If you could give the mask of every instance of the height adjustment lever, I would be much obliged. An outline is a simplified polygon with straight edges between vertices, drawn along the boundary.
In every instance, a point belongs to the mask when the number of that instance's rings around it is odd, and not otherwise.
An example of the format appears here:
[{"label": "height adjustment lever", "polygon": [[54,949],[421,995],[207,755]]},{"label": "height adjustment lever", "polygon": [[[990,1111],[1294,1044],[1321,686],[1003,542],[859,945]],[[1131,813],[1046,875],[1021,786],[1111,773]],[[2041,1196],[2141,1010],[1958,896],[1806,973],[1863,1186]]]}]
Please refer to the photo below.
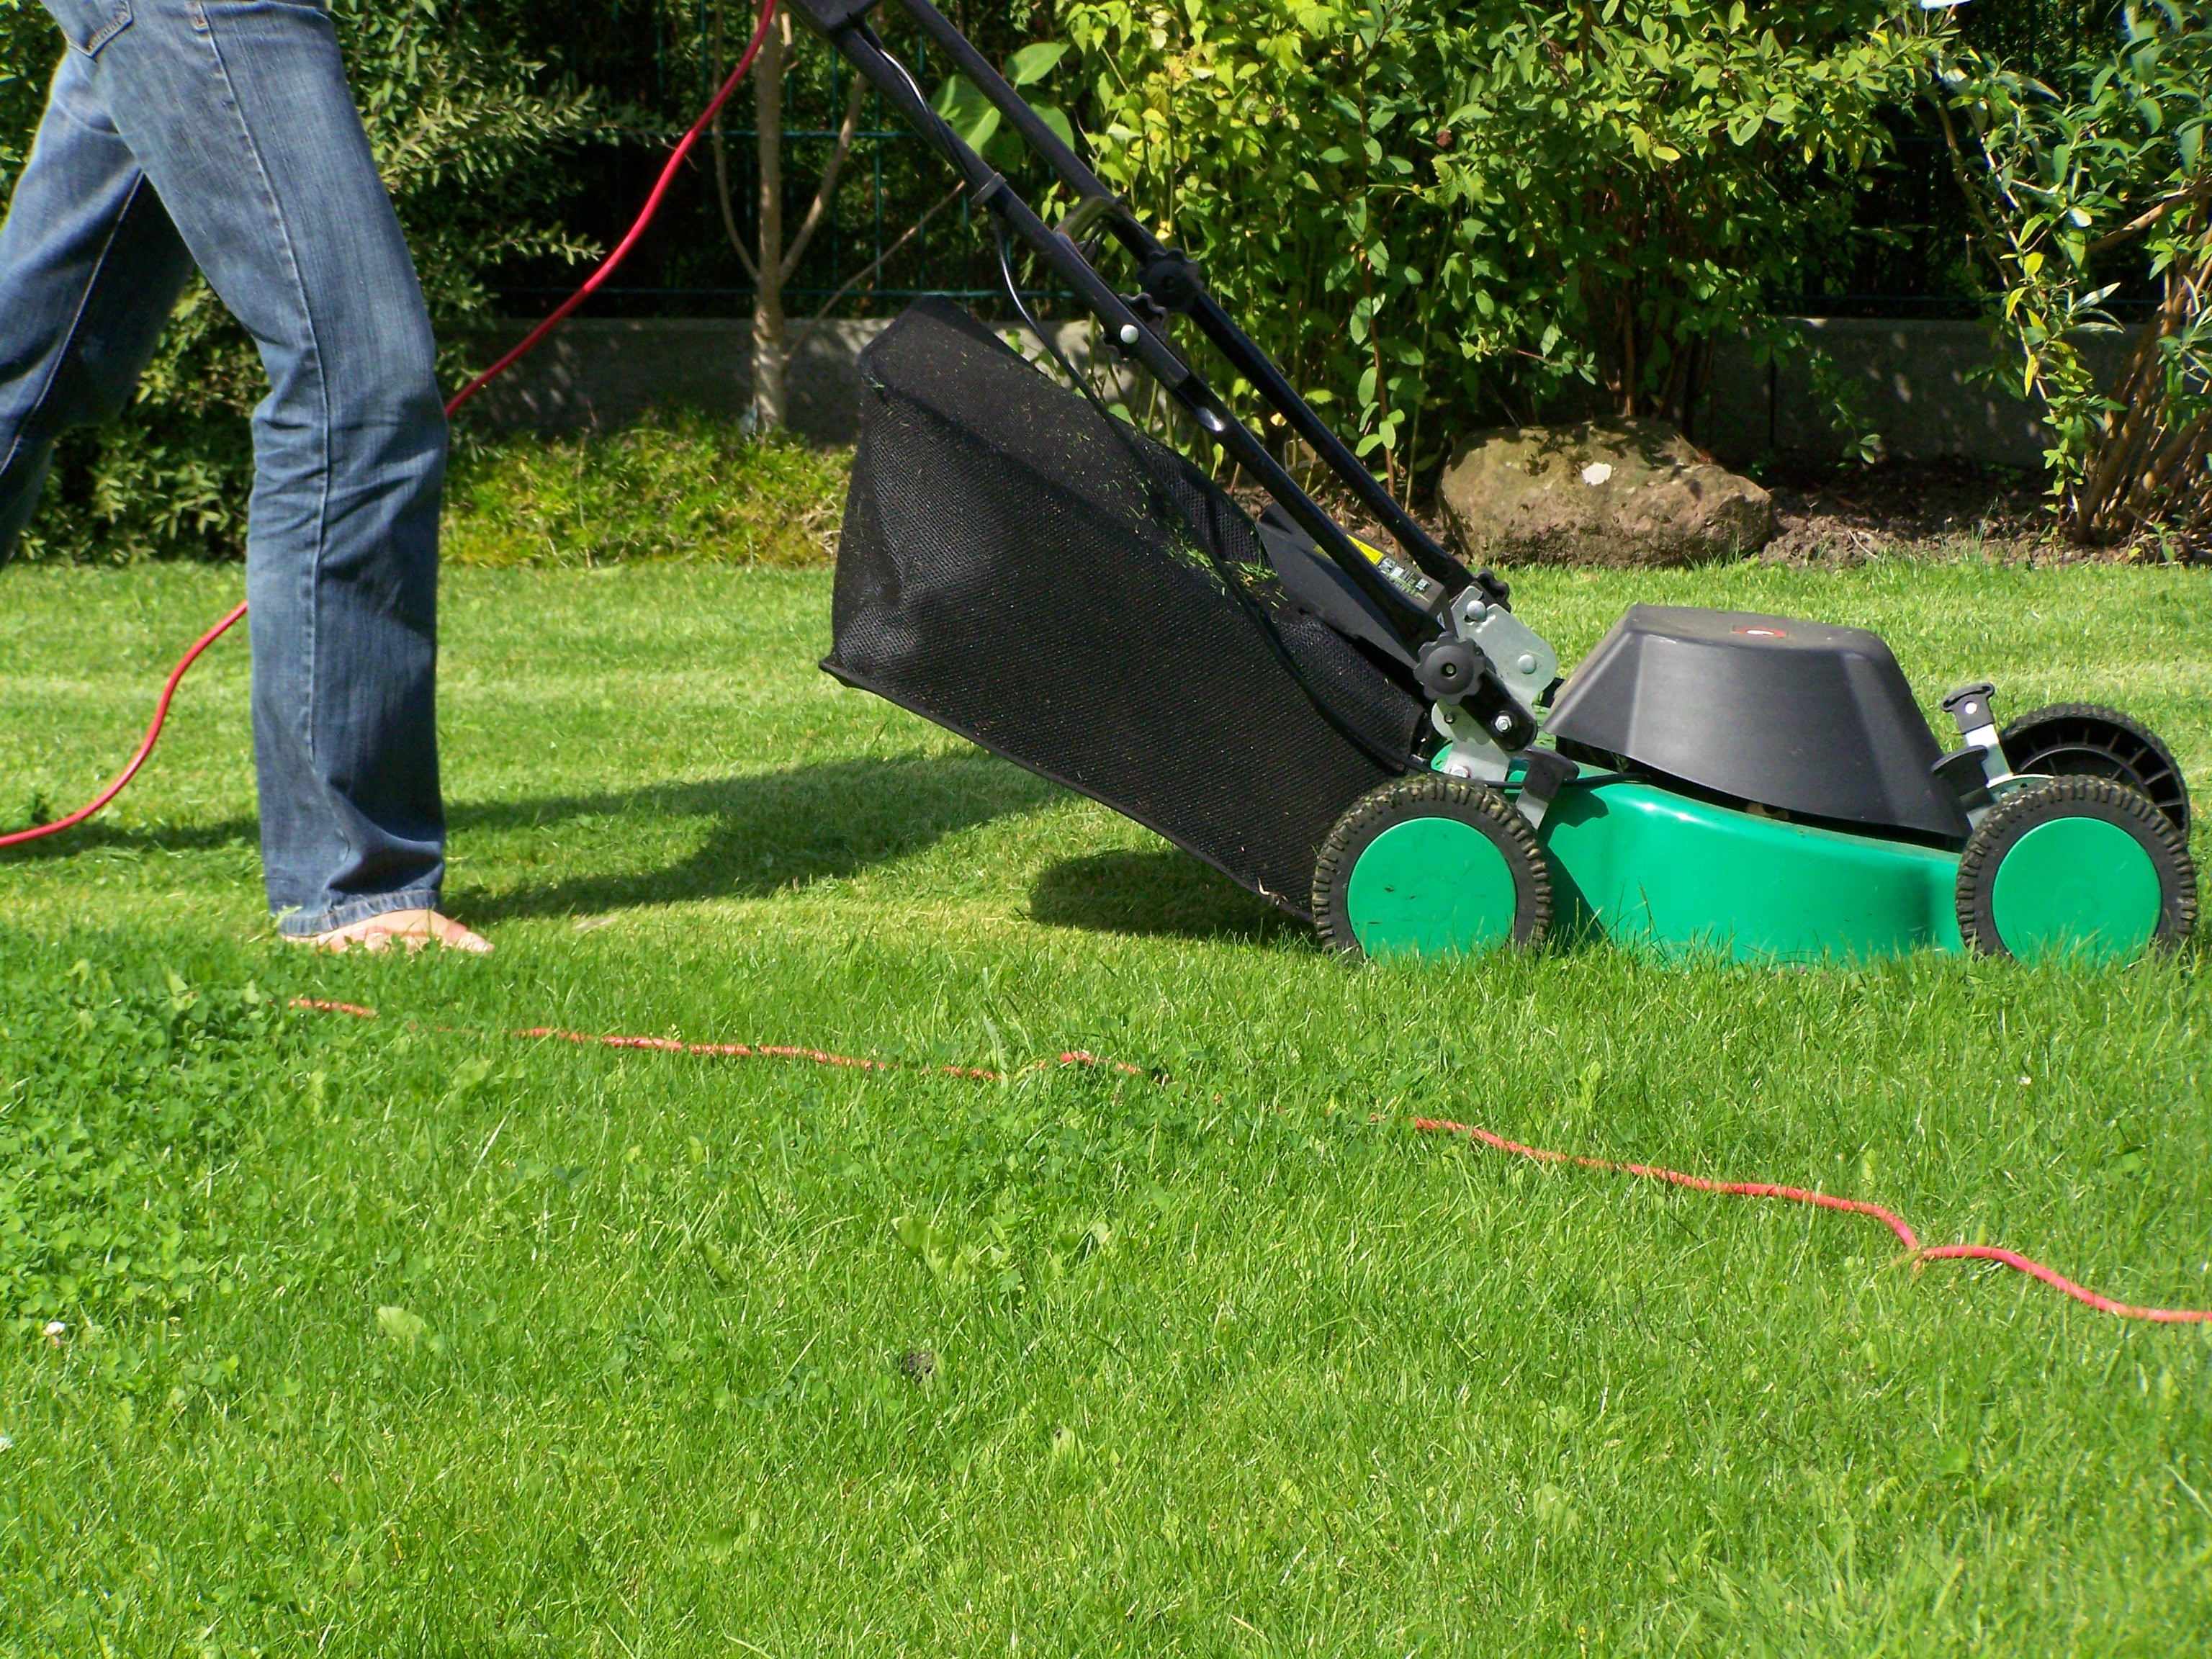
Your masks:
[{"label": "height adjustment lever", "polygon": [[1167,248],[1147,261],[1140,272],[1139,285],[1146,298],[1165,313],[1189,313],[1206,292],[1203,265],[1180,249]]},{"label": "height adjustment lever", "polygon": [[1996,804],[1992,790],[2014,778],[1996,728],[1991,700],[1995,687],[1987,682],[1960,687],[1943,699],[1942,708],[1952,716],[1966,746],[1943,756],[1930,770],[1952,789],[1970,823],[1978,825]]},{"label": "height adjustment lever", "polygon": [[1977,683],[1956,689],[1943,699],[1942,708],[1952,716],[1965,743],[1986,751],[2001,749],[1991,701],[1996,688],[1990,683]]},{"label": "height adjustment lever", "polygon": [[1416,656],[1415,675],[1425,693],[1438,704],[1456,705],[1475,714],[1486,737],[1510,754],[1525,749],[1536,737],[1536,722],[1511,695],[1488,657],[1473,641],[1455,637],[1439,637],[1422,646]]}]

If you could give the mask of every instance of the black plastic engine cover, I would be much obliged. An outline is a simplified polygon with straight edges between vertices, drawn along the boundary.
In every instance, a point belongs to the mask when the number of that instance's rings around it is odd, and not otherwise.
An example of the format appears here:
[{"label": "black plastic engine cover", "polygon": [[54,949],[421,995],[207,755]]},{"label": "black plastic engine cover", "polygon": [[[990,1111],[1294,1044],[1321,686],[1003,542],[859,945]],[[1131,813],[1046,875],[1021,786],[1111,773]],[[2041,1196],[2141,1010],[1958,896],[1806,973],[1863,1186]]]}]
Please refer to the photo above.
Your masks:
[{"label": "black plastic engine cover", "polygon": [[1942,752],[1890,649],[1872,632],[1784,617],[1689,608],[1635,605],[1577,668],[1559,695],[1547,729],[1558,738],[1616,756],[1702,788],[1803,817],[1955,839],[1969,828],[1954,797],[1929,771]]}]

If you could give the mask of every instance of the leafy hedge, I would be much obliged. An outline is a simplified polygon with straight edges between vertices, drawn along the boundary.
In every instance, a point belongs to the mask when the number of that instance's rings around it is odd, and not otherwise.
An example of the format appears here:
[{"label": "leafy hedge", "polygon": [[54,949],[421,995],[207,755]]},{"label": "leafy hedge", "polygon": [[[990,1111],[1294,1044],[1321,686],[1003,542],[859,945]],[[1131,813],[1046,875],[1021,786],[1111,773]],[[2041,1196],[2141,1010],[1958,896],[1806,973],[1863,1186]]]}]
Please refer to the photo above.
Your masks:
[{"label": "leafy hedge", "polygon": [[[2212,539],[2212,7],[2203,0],[2158,0],[2129,14],[2117,49],[2086,58],[2039,80],[1986,53],[1965,50],[1945,63],[1943,119],[1960,182],[1976,215],[1978,244],[2002,303],[2002,334],[2012,349],[2014,390],[2047,406],[2053,497],[2067,529],[2082,542],[2164,541],[2172,550],[2201,553]],[[2155,302],[2115,383],[2100,385],[2082,351],[2086,340],[2122,330],[2107,303],[2127,289]]]},{"label": "leafy hedge", "polygon": [[[1047,93],[1074,121],[1101,169],[1164,234],[1200,255],[1222,294],[1403,493],[1434,472],[1450,439],[1471,426],[1583,408],[1684,416],[1714,338],[1761,327],[1774,297],[1819,289],[1853,241],[1902,233],[1854,226],[1864,188],[1937,87],[1934,67],[1960,37],[1954,17],[1890,0],[1463,0],[1397,9],[1331,0],[977,0],[961,15],[996,56],[1028,37],[1055,38]],[[485,310],[493,275],[544,285],[587,249],[574,224],[603,225],[634,193],[613,134],[659,146],[667,109],[690,105],[703,21],[735,1],[584,0],[552,11],[517,0],[331,0],[361,104],[441,328]],[[24,556],[82,560],[236,555],[251,472],[246,417],[264,384],[252,347],[204,289],[188,295],[128,416],[67,442]],[[1968,11],[1963,37],[2000,50],[1972,58],[2001,90],[2007,62],[2033,76],[2112,29],[2118,0],[2026,0]],[[0,205],[12,185],[60,40],[37,0],[0,0]],[[673,283],[708,281],[719,222],[702,237],[676,229],[640,258]],[[2013,101],[2044,122],[2021,155],[2066,156],[2065,117],[2037,92]],[[2063,419],[2092,433],[2105,392],[2064,383]],[[801,51],[795,80],[826,96],[822,47]],[[528,556],[600,558],[611,544],[586,537],[566,551]],[[912,171],[920,147],[892,147],[892,171]],[[2110,279],[2110,261],[2078,282],[2084,295]],[[2043,378],[2064,382],[2063,353]]]},{"label": "leafy hedge", "polygon": [[1532,416],[1580,383],[1616,414],[1682,414],[1707,341],[1759,322],[1767,293],[1798,291],[1804,270],[1848,230],[1856,181],[1892,147],[1884,114],[1911,97],[1930,46],[1928,27],[1870,0],[1604,0],[1601,5],[1498,0],[1382,9],[1346,0],[1193,0],[1172,11],[1127,0],[1081,0],[1063,9],[1063,23],[1093,73],[1101,169],[1169,239],[1186,245],[1301,382],[1334,389],[1375,464],[1400,477],[1434,468],[1449,436],[1499,412]]}]

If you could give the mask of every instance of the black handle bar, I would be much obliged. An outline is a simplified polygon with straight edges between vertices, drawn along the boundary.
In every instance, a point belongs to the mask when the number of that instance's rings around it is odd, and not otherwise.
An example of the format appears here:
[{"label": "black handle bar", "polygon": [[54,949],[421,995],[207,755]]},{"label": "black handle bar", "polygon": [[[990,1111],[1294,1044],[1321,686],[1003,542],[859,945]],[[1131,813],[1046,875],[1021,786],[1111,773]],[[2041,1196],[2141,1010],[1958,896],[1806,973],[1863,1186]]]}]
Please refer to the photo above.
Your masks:
[{"label": "black handle bar", "polygon": [[1387,580],[1152,323],[1107,283],[1071,238],[1047,226],[1012,187],[929,106],[918,82],[887,49],[866,19],[878,3],[896,3],[938,45],[1079,200],[1075,213],[1103,221],[1117,240],[1148,270],[1172,270],[1176,283],[1146,283],[1148,294],[1173,286],[1173,301],[1396,539],[1449,600],[1474,580],[1464,566],[1439,547],[1290,384],[1276,365],[1213,299],[1188,260],[1158,240],[930,0],[788,0],[966,179],[972,196],[1047,264],[1103,325],[1117,350],[1143,365],[1209,435],[1271,495],[1387,618],[1410,653],[1450,632],[1449,622]]}]

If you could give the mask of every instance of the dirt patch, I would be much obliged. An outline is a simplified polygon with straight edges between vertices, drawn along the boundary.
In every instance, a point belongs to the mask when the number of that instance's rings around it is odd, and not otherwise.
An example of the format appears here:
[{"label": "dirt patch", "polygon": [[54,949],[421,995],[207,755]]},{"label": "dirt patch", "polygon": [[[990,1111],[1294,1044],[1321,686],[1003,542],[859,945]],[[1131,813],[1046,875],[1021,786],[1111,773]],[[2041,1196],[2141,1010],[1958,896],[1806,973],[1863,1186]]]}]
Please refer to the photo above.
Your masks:
[{"label": "dirt patch", "polygon": [[[1784,464],[1752,475],[1772,495],[1780,529],[1754,558],[1796,566],[1850,567],[1879,558],[1936,558],[1971,554],[2003,563],[2127,560],[2128,550],[2080,548],[2057,536],[2038,475],[1954,460],[1885,462],[1874,467],[1849,469]],[[1346,491],[1325,486],[1316,493],[1322,504],[1358,536],[1387,547],[1393,544]],[[1443,544],[1450,547],[1433,501],[1422,502],[1415,516]],[[1264,492],[1246,486],[1234,492],[1245,511],[1256,515],[1269,501]]]},{"label": "dirt patch", "polygon": [[1858,470],[1777,467],[1764,482],[1775,500],[1779,530],[1758,556],[1766,562],[1796,565],[1852,566],[1875,558],[1952,556],[1968,552],[2003,562],[2108,558],[2112,554],[2074,546],[2057,536],[2039,476],[1961,461],[1893,461]]}]

